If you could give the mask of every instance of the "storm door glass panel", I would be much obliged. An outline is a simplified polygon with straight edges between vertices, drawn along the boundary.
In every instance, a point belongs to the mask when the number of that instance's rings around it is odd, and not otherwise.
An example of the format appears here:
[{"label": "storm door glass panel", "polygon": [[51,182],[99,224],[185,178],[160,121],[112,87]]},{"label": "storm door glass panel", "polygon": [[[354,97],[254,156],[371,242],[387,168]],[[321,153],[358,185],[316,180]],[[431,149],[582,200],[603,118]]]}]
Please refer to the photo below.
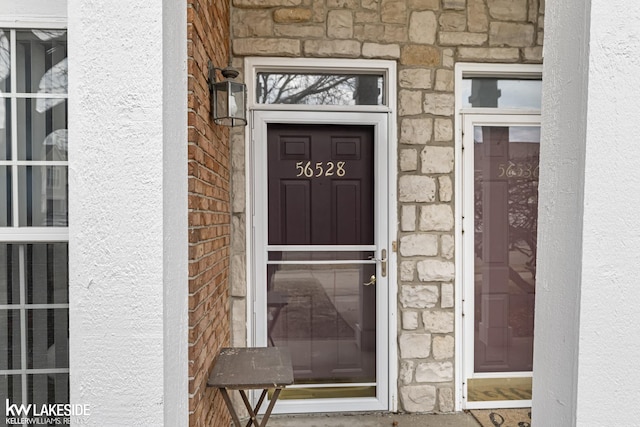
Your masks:
[{"label": "storm door glass panel", "polygon": [[281,263],[268,265],[268,345],[288,347],[293,355],[294,372],[296,384],[349,383],[375,383],[376,353],[376,339],[375,286],[363,286],[375,272],[375,263],[367,260],[368,264],[345,263],[337,264],[324,263],[294,264]]},{"label": "storm door glass panel", "polygon": [[383,105],[387,103],[384,97],[384,79],[382,75],[370,74],[331,74],[309,73],[284,73],[258,72],[257,77],[256,102],[260,104],[294,104],[317,105]]},{"label": "storm door glass panel", "polygon": [[475,256],[475,373],[532,371],[534,311],[536,266],[539,151],[540,132],[538,126],[475,126],[474,130],[475,240],[474,248]]},{"label": "storm door glass panel", "polygon": [[289,347],[292,357],[295,385],[281,397],[298,399],[313,398],[371,397],[376,395],[376,268],[373,223],[373,128],[364,126],[302,125],[269,125],[268,130],[268,257],[266,269],[267,303],[267,343],[271,346]]}]

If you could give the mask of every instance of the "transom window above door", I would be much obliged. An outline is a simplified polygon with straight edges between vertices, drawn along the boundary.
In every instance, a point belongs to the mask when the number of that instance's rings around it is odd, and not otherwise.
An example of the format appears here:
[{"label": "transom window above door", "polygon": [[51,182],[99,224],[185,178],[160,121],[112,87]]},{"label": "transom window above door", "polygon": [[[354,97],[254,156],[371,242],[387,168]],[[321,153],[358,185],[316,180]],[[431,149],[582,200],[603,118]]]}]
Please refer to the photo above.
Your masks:
[{"label": "transom window above door", "polygon": [[258,72],[256,84],[256,103],[261,104],[295,104],[318,105],[382,105],[386,103],[384,97],[384,76],[380,74],[352,74],[308,73]]},{"label": "transom window above door", "polygon": [[464,77],[462,81],[461,95],[460,104],[462,108],[491,108],[518,109],[539,110],[541,107],[541,94],[542,82],[540,78],[532,79],[518,78]]},{"label": "transom window above door", "polygon": [[396,111],[396,96],[392,93],[396,88],[397,78],[394,61],[327,58],[274,58],[251,57],[245,58],[244,78],[248,93],[247,106],[250,111],[264,110],[321,111],[348,111],[383,112]]}]

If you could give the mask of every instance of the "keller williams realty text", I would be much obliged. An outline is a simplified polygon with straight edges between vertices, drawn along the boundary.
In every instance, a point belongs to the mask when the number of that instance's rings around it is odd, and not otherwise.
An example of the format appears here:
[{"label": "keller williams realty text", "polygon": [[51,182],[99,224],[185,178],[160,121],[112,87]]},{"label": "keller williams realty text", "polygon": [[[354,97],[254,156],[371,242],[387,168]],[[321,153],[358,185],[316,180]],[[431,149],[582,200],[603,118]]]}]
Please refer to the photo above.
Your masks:
[{"label": "keller williams realty text", "polygon": [[63,403],[57,404],[44,404],[40,405],[34,404],[11,404],[8,398],[6,399],[5,412],[6,417],[49,417],[53,418],[64,417],[87,416],[90,415],[89,405]]}]

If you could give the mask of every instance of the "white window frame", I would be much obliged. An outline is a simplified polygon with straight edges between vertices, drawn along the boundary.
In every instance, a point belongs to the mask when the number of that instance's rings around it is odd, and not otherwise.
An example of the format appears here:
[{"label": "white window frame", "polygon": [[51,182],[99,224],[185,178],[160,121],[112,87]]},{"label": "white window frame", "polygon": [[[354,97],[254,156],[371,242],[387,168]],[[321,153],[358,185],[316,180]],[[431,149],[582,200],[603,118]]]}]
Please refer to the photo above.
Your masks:
[{"label": "white window frame", "polygon": [[[464,353],[466,349],[464,324],[465,278],[469,270],[469,265],[473,270],[473,260],[467,261],[468,256],[463,238],[464,194],[463,134],[465,114],[502,116],[506,117],[517,115],[540,116],[540,110],[533,110],[506,108],[464,108],[462,102],[462,87],[463,79],[475,77],[498,78],[542,78],[542,64],[500,64],[478,63],[457,63],[455,67],[455,183],[454,187],[455,197],[455,250],[455,328],[457,332],[455,338],[455,367],[454,371],[455,385],[455,410],[470,409],[466,401]],[[491,402],[485,407],[496,408],[495,402]]]},{"label": "white window frame", "polygon": [[66,29],[67,25],[67,0],[23,0],[19,1],[3,1],[2,8],[0,12],[0,28],[6,28],[27,29],[36,28],[59,29]]},{"label": "white window frame", "polygon": [[[395,62],[378,60],[342,59],[292,58],[270,58],[248,57],[245,61],[245,80],[248,95],[247,104],[249,111],[258,110],[312,111],[385,112],[396,111],[395,86],[396,82],[395,71]],[[265,104],[257,103],[255,99],[257,75],[260,72],[299,73],[316,73],[367,74],[374,73],[382,75],[385,83],[383,98],[386,102],[382,105],[354,105],[350,106],[334,105],[275,104]]]},{"label": "white window frame", "polygon": [[[253,326],[257,316],[252,310],[256,298],[254,265],[258,262],[255,255],[255,249],[259,242],[255,242],[252,231],[256,225],[255,214],[255,202],[254,197],[256,176],[261,173],[254,164],[254,157],[258,154],[253,152],[257,114],[267,117],[291,117],[291,123],[316,123],[339,122],[340,113],[344,113],[346,122],[354,123],[352,117],[360,114],[373,124],[379,122],[381,114],[385,116],[387,140],[388,207],[385,212],[388,217],[387,240],[390,247],[397,237],[397,186],[395,182],[397,171],[396,78],[396,61],[354,59],[248,57],[244,61],[244,80],[247,87],[250,125],[245,133],[246,208],[246,255],[247,295],[247,340],[250,345],[256,345],[256,332]],[[365,74],[374,72],[382,74],[384,79],[384,105],[359,105],[347,106],[288,104],[259,104],[255,100],[257,73],[265,71],[284,72],[312,72]],[[388,316],[387,320],[388,336],[387,374],[388,400],[388,411],[395,412],[398,408],[397,380],[398,376],[397,319],[397,255],[389,246],[388,251]],[[325,401],[323,411],[349,411],[348,407],[340,407]]]},{"label": "white window frame", "polygon": [[[24,279],[26,270],[25,249],[28,244],[69,243],[69,227],[42,227],[19,226],[19,203],[15,203],[19,197],[18,166],[64,166],[68,169],[69,161],[30,161],[17,159],[18,147],[18,99],[56,98],[68,100],[68,94],[42,94],[17,92],[17,78],[16,31],[36,29],[44,29],[51,30],[66,29],[66,19],[62,12],[66,13],[66,2],[53,2],[47,3],[41,0],[33,0],[22,4],[21,16],[0,15],[0,29],[10,33],[11,71],[11,92],[0,94],[0,103],[10,98],[11,118],[11,140],[6,142],[11,144],[11,159],[0,161],[0,166],[12,167],[12,190],[13,211],[8,214],[12,216],[12,225],[8,227],[0,227],[0,243],[5,244],[18,245],[19,261],[19,274],[20,300],[18,304],[0,305],[1,309],[19,310],[20,315],[21,369],[0,370],[0,374],[21,375],[21,403],[32,403],[27,400],[28,387],[27,376],[37,374],[69,374],[70,368],[57,368],[37,369],[27,368],[27,355],[26,342],[27,336],[26,311],[33,309],[69,309],[69,303],[37,304],[26,304],[26,284]],[[61,15],[57,17],[40,15],[42,10],[56,11]]]}]

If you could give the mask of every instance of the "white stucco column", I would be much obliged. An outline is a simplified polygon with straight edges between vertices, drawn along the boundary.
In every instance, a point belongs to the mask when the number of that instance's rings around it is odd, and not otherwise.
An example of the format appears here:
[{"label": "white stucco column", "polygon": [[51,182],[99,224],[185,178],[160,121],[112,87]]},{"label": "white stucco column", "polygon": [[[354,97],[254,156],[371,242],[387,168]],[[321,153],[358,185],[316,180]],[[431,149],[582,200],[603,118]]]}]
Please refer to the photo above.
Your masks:
[{"label": "white stucco column", "polygon": [[636,425],[640,416],[636,390],[640,381],[640,372],[635,365],[640,353],[640,342],[637,326],[640,322],[640,285],[640,223],[637,216],[640,203],[640,146],[635,135],[640,114],[640,32],[640,4],[635,0],[605,1],[564,0],[546,3],[544,67],[538,263],[534,361],[533,424],[551,427],[621,425]]},{"label": "white stucco column", "polygon": [[70,363],[71,402],[91,406],[86,426],[186,426],[188,422],[188,324],[187,164],[186,3],[168,0],[123,1],[68,0],[69,39],[70,219]]}]

